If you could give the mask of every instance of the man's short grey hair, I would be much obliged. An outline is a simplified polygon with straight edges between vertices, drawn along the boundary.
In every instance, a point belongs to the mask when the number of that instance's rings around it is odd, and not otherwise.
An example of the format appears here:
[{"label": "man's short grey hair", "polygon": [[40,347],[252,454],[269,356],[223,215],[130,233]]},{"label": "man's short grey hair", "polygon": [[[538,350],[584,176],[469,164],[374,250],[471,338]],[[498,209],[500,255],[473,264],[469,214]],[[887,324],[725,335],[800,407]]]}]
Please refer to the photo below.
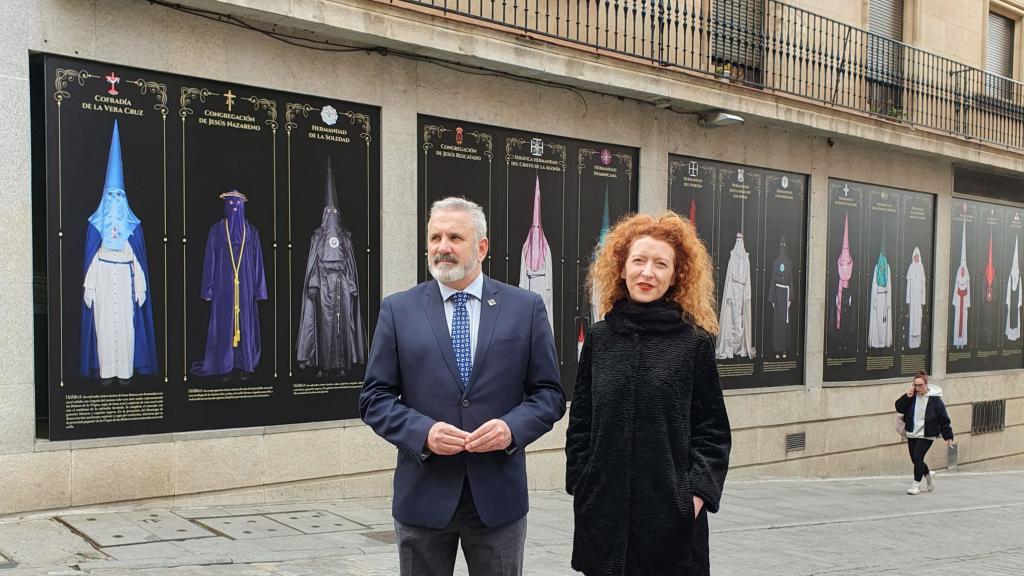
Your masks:
[{"label": "man's short grey hair", "polygon": [[475,231],[476,236],[474,240],[476,242],[487,236],[487,226],[486,217],[481,207],[476,203],[464,198],[458,197],[448,197],[436,201],[432,204],[428,220],[437,212],[444,211],[457,211],[466,213],[470,215]]}]

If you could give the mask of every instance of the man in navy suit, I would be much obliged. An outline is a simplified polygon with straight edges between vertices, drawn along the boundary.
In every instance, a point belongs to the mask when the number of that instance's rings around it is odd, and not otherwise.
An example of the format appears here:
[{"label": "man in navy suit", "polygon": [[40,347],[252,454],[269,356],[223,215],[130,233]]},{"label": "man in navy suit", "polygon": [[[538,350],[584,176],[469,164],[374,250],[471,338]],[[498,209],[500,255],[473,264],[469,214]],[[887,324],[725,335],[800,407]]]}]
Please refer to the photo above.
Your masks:
[{"label": "man in navy suit", "polygon": [[376,433],[398,447],[393,506],[402,575],[452,575],[460,539],[471,576],[521,575],[528,503],[524,448],[549,430],[564,414],[565,402],[551,329],[541,296],[485,277],[480,266],[488,251],[485,214],[477,204],[462,198],[447,198],[432,204],[428,226],[428,267],[434,279],[383,300],[360,397],[360,416]]}]

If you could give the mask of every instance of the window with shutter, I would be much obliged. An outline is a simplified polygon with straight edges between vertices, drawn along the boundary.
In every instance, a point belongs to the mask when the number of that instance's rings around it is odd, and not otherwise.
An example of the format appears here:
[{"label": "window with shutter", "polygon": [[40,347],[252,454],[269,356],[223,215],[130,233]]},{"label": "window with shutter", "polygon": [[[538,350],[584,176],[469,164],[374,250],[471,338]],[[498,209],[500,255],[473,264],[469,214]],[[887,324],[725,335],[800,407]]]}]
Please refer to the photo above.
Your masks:
[{"label": "window with shutter", "polygon": [[989,73],[1003,77],[999,78],[989,76],[986,87],[989,96],[1000,98],[1009,98],[1012,92],[1012,84],[1003,78],[1012,78],[1014,21],[997,13],[989,13],[988,20],[986,60],[986,68]]},{"label": "window with shutter", "polygon": [[717,63],[730,65],[733,76],[742,75],[740,79],[758,82],[763,64],[764,40],[765,0],[716,0],[713,5],[712,34],[713,56]]},{"label": "window with shutter", "polygon": [[868,14],[867,71],[869,86],[868,98],[871,109],[885,115],[898,117],[902,115],[903,69],[904,50],[902,46],[904,6],[903,0],[870,0]]}]

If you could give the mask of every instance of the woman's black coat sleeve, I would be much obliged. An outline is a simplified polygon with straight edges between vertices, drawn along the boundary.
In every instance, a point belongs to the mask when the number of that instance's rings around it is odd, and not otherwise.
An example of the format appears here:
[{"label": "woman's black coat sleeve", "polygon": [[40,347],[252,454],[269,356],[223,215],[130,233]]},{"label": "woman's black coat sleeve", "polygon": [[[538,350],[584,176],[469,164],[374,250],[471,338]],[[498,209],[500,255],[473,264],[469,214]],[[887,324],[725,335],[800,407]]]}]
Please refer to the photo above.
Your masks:
[{"label": "woman's black coat sleeve", "polygon": [[570,408],[570,412],[565,449],[566,453],[566,492],[570,495],[574,493],[577,484],[589,461],[590,455],[590,442],[592,422],[591,381],[591,352],[590,335],[588,334],[582,350],[578,366],[575,386]]},{"label": "woman's black coat sleeve", "polygon": [[906,414],[909,409],[911,404],[914,400],[914,398],[910,397],[903,393],[895,402],[895,407],[896,411],[902,414]]},{"label": "woman's black coat sleeve", "polygon": [[731,431],[721,387],[711,337],[703,334],[696,354],[693,399],[691,407],[690,468],[689,474],[692,493],[702,498],[709,512],[717,512],[727,472],[731,447]]}]

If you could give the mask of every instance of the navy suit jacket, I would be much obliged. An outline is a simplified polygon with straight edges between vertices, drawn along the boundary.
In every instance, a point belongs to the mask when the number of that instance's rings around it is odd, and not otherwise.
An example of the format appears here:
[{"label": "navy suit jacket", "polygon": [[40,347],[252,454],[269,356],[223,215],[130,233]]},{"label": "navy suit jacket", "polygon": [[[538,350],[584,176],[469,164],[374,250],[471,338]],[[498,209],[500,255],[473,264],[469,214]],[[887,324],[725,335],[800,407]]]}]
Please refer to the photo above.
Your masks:
[{"label": "navy suit jacket", "polygon": [[[379,435],[399,448],[394,479],[393,515],[400,523],[440,529],[451,521],[467,477],[478,514],[484,524],[493,528],[521,518],[529,511],[524,448],[552,428],[565,412],[565,400],[560,383],[560,373],[551,329],[541,297],[535,294],[485,277],[481,295],[478,339],[469,386],[463,391],[438,284],[432,280],[383,299],[359,401],[361,418]],[[509,450],[441,456],[426,450],[427,431],[440,420],[469,432],[495,417],[504,420],[512,431],[513,443]]]}]

